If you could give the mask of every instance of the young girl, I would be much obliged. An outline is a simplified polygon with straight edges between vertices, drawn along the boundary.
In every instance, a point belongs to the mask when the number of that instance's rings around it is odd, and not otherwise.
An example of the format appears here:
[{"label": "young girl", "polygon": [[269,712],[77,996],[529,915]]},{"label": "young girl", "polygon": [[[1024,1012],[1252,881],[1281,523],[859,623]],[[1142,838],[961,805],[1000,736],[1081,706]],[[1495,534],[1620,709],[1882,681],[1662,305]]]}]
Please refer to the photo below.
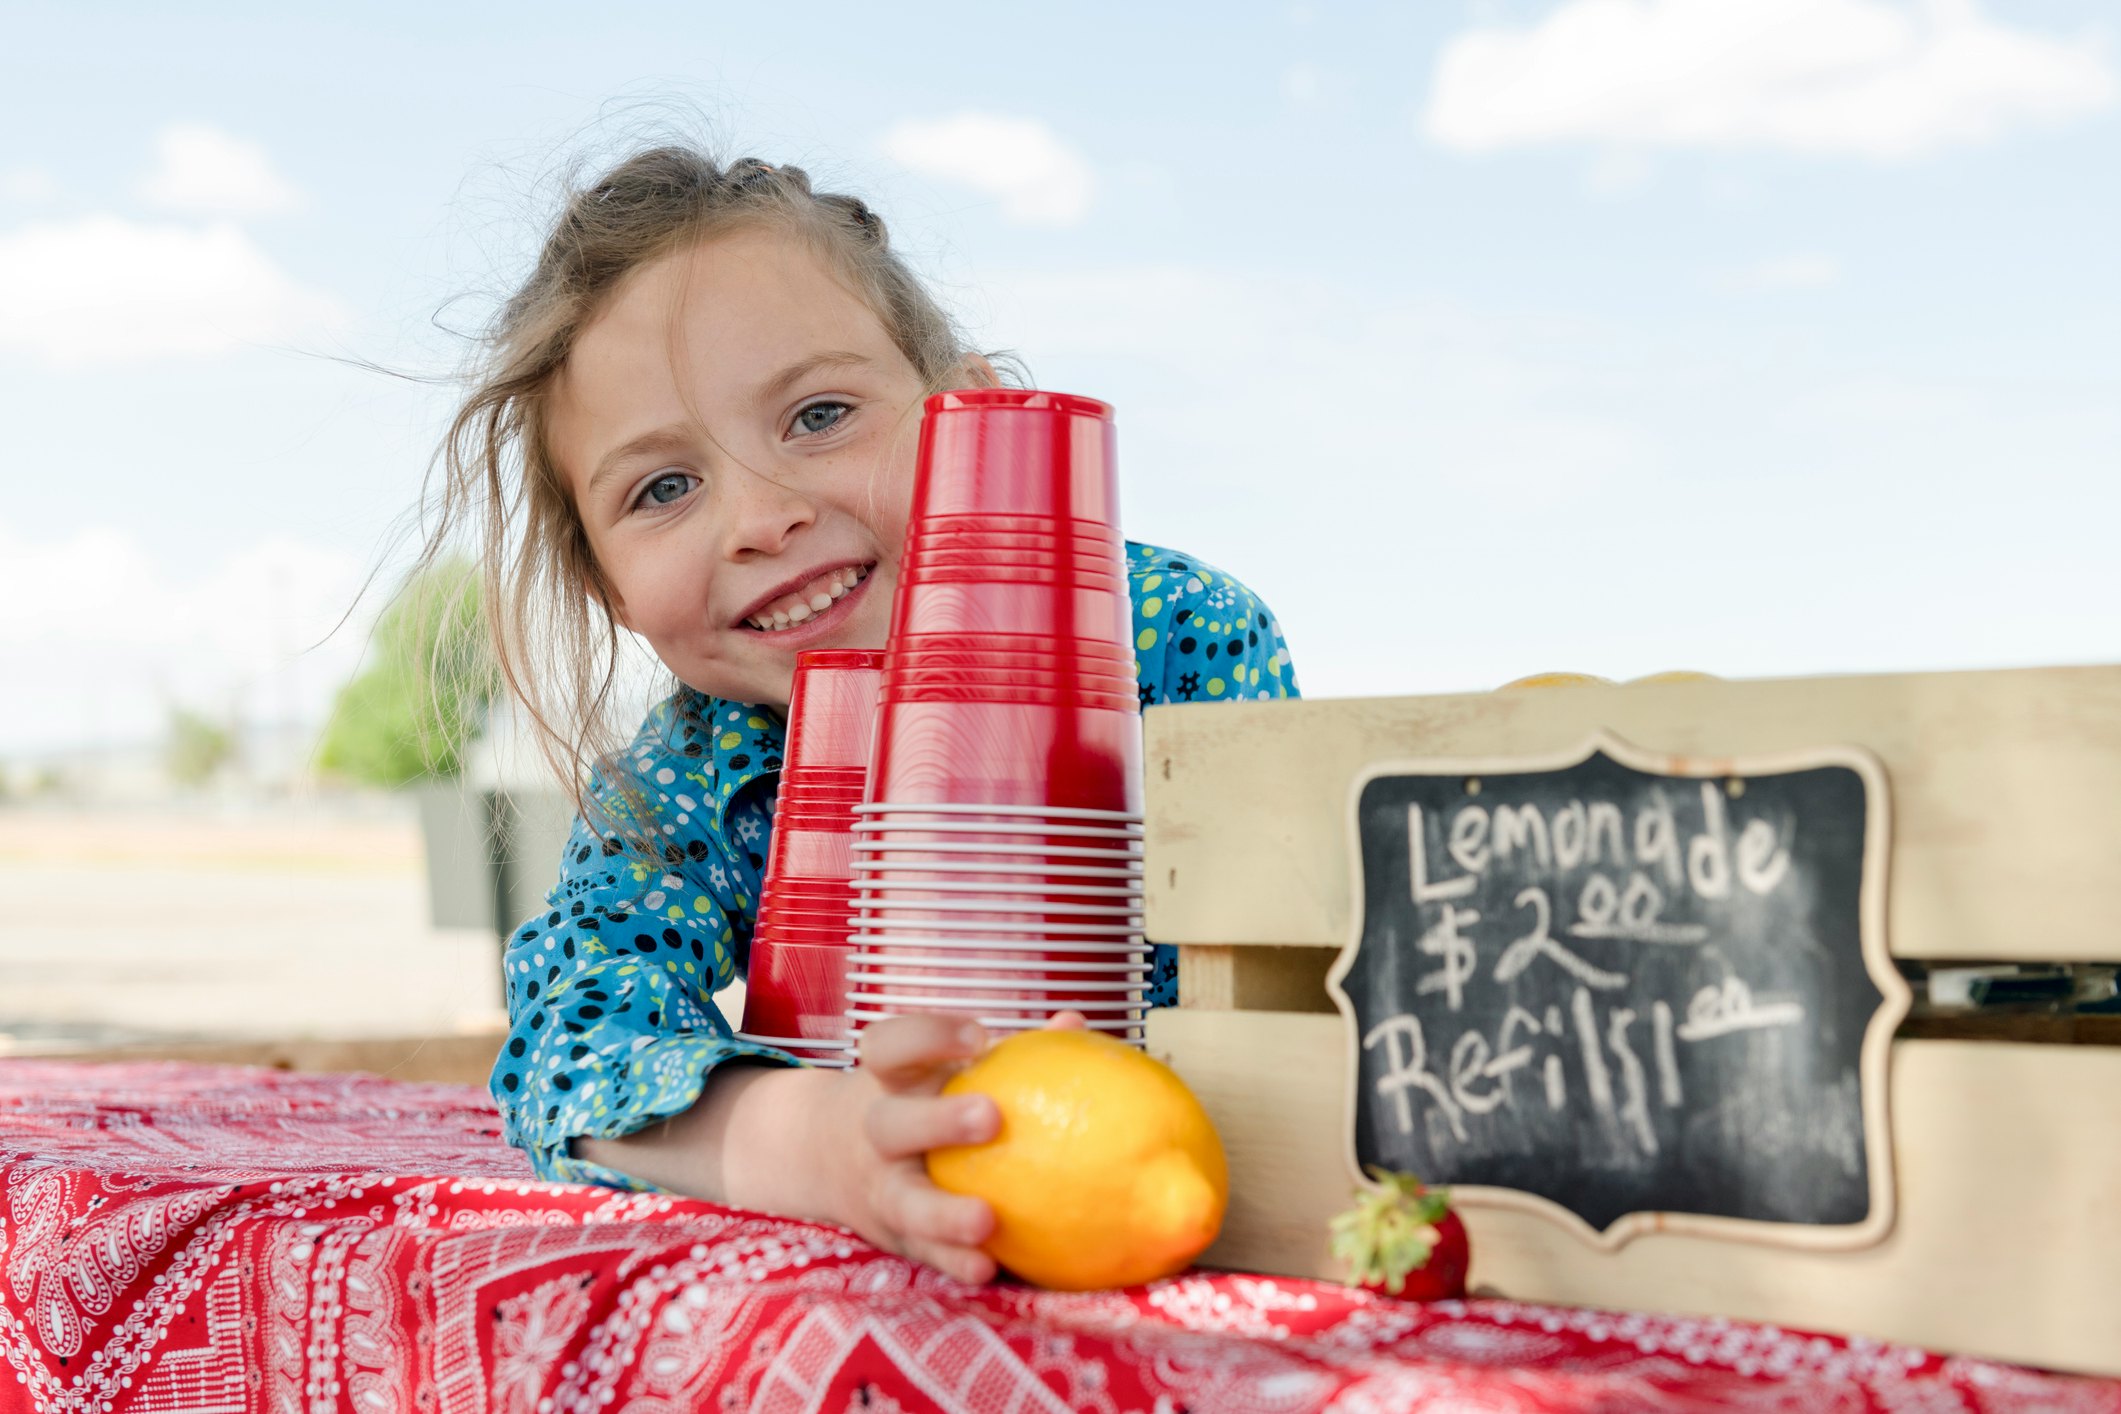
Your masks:
[{"label": "young girl", "polygon": [[[902,1017],[867,1029],[854,1071],[804,1069],[782,1052],[737,1041],[712,995],[743,972],[767,851],[795,658],[800,649],[882,647],[907,519],[922,401],[938,389],[995,384],[991,362],[962,346],[947,317],[887,244],[883,222],[857,198],[813,192],[802,171],[745,159],[726,169],[691,149],[643,151],[573,197],[489,338],[489,362],[447,436],[441,519],[429,552],[467,516],[483,524],[487,598],[507,680],[566,768],[580,811],[546,910],[515,932],[504,960],[512,1029],[491,1078],[509,1136],[548,1178],[670,1191],[849,1226],[872,1241],[974,1282],[992,1277],[987,1205],[930,1186],[921,1159],[931,1147],[991,1139],[1000,1121],[990,1101],[939,1097],[941,1081],[986,1044],[979,1025],[937,1016]],[[1129,544],[1142,703],[1293,697],[1295,677],[1275,619],[1247,588],[1189,555]],[[620,628],[643,637],[679,682],[624,750],[602,757],[582,782]],[[1152,1002],[1173,1000],[1176,967],[1161,948]],[[531,657],[537,644],[558,644],[557,676]]]}]

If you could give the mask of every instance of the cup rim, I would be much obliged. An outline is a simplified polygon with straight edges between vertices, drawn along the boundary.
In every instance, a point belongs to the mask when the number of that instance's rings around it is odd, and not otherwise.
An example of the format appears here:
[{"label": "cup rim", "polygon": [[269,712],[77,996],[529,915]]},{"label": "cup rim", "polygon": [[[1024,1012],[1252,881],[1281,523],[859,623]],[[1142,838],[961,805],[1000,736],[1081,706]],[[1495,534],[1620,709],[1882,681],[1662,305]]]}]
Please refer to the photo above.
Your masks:
[{"label": "cup rim", "polygon": [[1016,817],[1034,816],[1065,820],[1106,821],[1139,826],[1143,820],[1142,813],[1079,807],[1030,806],[961,803],[956,802],[913,805],[890,802],[874,802],[858,806],[857,813],[866,817],[894,813],[913,813],[950,815],[988,814]]},{"label": "cup rim", "polygon": [[1021,866],[950,861],[942,862],[894,862],[878,860],[863,860],[855,863],[850,877],[859,878],[867,874],[922,872],[959,875],[1048,876],[1058,878],[1115,879],[1143,877],[1141,867],[1067,865]]},{"label": "cup rim", "polygon": [[985,1007],[997,1012],[1034,1012],[1047,1013],[1060,1010],[1106,1013],[1144,1011],[1151,1009],[1146,1001],[1119,1003],[1103,998],[1071,998],[1065,996],[1019,1001],[980,997],[940,997],[849,989],[849,1013],[863,1006],[932,1007],[947,1011],[972,1011]]},{"label": "cup rim", "polygon": [[[850,959],[850,967],[873,963],[887,965],[907,965],[928,969],[1007,972],[1013,965],[1007,958],[932,956],[894,951],[881,956],[874,949],[856,949],[856,956]],[[1041,959],[1035,965],[1052,971],[1081,972],[1094,977],[1115,974],[1146,974],[1154,970],[1153,960],[1084,963]]]},{"label": "cup rim", "polygon": [[1019,901],[1003,898],[946,899],[917,901],[907,900],[890,901],[861,898],[856,901],[854,909],[858,921],[889,921],[888,917],[876,920],[873,915],[938,912],[1019,915],[1039,917],[1079,918],[1086,920],[1111,919],[1129,919],[1140,922],[1143,907],[1137,903],[1103,905],[1084,903],[1043,903],[1029,900]]},{"label": "cup rim", "polygon": [[[879,986],[930,986],[968,991],[983,990],[997,993],[1054,992],[1064,996],[1097,994],[1101,998],[1144,995],[1150,990],[1149,982],[1115,981],[1106,982],[1069,980],[1064,982],[1035,978],[1004,979],[937,977],[849,970],[849,997],[859,989],[852,984],[861,983],[864,989]],[[1075,992],[1065,990],[1069,985],[1078,988]]]},{"label": "cup rim", "polygon": [[900,892],[958,894],[1001,899],[1026,899],[1034,895],[1066,901],[1127,900],[1137,903],[1143,896],[1140,870],[1121,870],[1113,883],[1029,884],[953,879],[943,870],[930,871],[945,876],[933,879],[875,879],[858,870],[853,876],[858,903],[874,902],[888,907],[905,901],[876,895]]},{"label": "cup rim", "polygon": [[752,1043],[791,1049],[812,1049],[832,1051],[852,1049],[856,1043],[850,1039],[820,1039],[781,1037],[739,1031],[734,1034],[736,1039]]},{"label": "cup rim", "polygon": [[868,935],[849,938],[849,945],[857,952],[882,948],[902,948],[914,943],[925,949],[938,948],[944,951],[973,951],[1080,954],[1094,957],[1132,954],[1147,958],[1152,957],[1153,944],[1125,942],[1070,941],[1059,943],[1044,939],[1026,940],[953,940],[948,938],[907,935],[897,937]]},{"label": "cup rim", "polygon": [[803,672],[860,670],[882,662],[883,649],[823,648],[799,651],[796,656],[796,672]]},{"label": "cup rim", "polygon": [[[1039,928],[1026,925],[1014,926],[945,919],[920,920],[917,928],[936,932],[999,935],[1012,940],[1029,933],[1034,936],[1026,941],[1046,945],[1057,939],[1070,942],[1091,941],[1110,936],[1128,939],[1141,939],[1143,930],[1137,925],[1098,923],[1070,924],[1063,928]],[[886,938],[926,936],[926,932],[896,933],[892,929],[908,926],[902,921],[895,925],[887,920],[850,919],[850,942],[870,936]],[[1091,935],[1078,939],[1075,934]]]},{"label": "cup rim", "polygon": [[1035,859],[1049,857],[1072,858],[1143,859],[1138,840],[1135,848],[1123,852],[1117,849],[1064,846],[1018,846],[1003,844],[932,842],[924,844],[894,844],[884,840],[855,839],[851,847],[855,853],[882,854],[922,852],[949,855],[1007,856]]},{"label": "cup rim", "polygon": [[[973,1017],[988,1031],[1016,1031],[1044,1029],[1050,1018],[990,1016]],[[1114,1033],[1124,1033],[1129,1040],[1141,1040],[1145,1032],[1146,1020],[1108,1020],[1088,1019],[1086,1029]],[[849,1008],[849,1020],[862,1026],[892,1019],[904,1013],[873,1010],[869,1008]],[[1076,1010],[1063,1007],[1055,1010]]]},{"label": "cup rim", "polygon": [[1092,838],[1139,843],[1143,838],[1142,826],[1112,827],[1097,825],[1040,825],[948,820],[913,824],[899,824],[877,817],[866,819],[856,817],[843,833],[879,835],[891,832],[926,834],[973,834],[993,836],[1048,836]]},{"label": "cup rim", "polygon": [[930,395],[925,401],[925,412],[932,413],[986,409],[998,410],[1055,412],[1109,421],[1113,414],[1112,404],[1087,396],[1035,389],[987,387],[947,390]]}]

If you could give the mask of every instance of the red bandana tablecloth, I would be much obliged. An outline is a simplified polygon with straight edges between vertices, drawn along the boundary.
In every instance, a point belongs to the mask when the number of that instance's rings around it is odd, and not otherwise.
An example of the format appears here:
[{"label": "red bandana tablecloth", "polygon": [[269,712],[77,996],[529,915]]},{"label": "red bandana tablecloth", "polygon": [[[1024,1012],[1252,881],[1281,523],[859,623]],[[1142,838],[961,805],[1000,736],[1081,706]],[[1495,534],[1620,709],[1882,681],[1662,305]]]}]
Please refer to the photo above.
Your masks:
[{"label": "red bandana tablecloth", "polygon": [[0,1061],[0,1410],[349,1412],[568,1411],[1113,1411],[1290,1414],[1300,1411],[1774,1410],[1779,1411],[2121,1411],[2121,1382],[2063,1378],[1897,1346],[1738,1323],[1475,1301],[1424,1306],[1367,1296],[1326,1282],[1199,1274],[1125,1291],[1066,1296],[1007,1285],[969,1289],[832,1229],[681,1200],[533,1181],[523,1157],[503,1144],[490,1100],[476,1088],[187,1065],[92,1066]]}]

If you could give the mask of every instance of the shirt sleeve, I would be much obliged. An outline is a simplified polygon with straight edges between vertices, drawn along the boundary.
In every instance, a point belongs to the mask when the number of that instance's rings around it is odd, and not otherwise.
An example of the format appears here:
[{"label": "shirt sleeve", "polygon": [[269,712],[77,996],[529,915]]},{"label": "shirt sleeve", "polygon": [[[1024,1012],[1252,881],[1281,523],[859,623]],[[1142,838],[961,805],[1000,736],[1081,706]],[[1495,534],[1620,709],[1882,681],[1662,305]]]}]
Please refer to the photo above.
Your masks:
[{"label": "shirt sleeve", "polygon": [[1241,582],[1221,570],[1183,553],[1138,545],[1130,568],[1143,704],[1282,699],[1300,697],[1293,663],[1279,623],[1262,599]]},{"label": "shirt sleeve", "polygon": [[[737,950],[732,918],[749,916],[751,882],[720,855],[704,778],[696,795],[685,790],[700,767],[672,751],[657,718],[668,719],[668,705],[660,707],[625,756],[592,777],[590,818],[576,818],[546,910],[514,930],[503,959],[511,1029],[489,1081],[510,1143],[525,1150],[542,1178],[647,1191],[653,1186],[570,1153],[576,1136],[617,1137],[686,1111],[697,1101],[713,1068],[740,1059],[794,1065],[786,1052],[736,1040],[712,996],[737,976]],[[627,837],[644,831],[673,842],[656,858]]]},{"label": "shirt sleeve", "polygon": [[[1144,708],[1160,704],[1267,700],[1299,697],[1294,668],[1278,621],[1255,592],[1225,572],[1184,553],[1136,543],[1128,548],[1140,701]],[[1154,1007],[1175,1006],[1178,1000],[1177,949],[1170,944],[1154,943],[1148,1001]]]}]

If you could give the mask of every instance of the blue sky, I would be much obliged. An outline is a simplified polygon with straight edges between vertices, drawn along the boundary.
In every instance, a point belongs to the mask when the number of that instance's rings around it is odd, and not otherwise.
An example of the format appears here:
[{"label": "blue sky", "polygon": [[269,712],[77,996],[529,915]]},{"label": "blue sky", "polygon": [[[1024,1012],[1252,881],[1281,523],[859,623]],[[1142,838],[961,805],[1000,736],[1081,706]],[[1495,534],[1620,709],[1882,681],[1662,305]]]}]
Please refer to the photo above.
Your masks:
[{"label": "blue sky", "polygon": [[13,6],[0,120],[0,647],[39,690],[0,697],[0,757],[156,733],[171,701],[262,718],[317,714],[359,658],[361,622],[307,654],[384,552],[446,416],[447,390],[375,376],[351,361],[445,373],[491,300],[521,271],[560,164],[656,124],[698,118],[728,152],[804,164],[822,186],[865,194],[985,347],[1020,350],[1038,381],[1117,404],[1129,531],[1232,569],[1276,606],[1313,696],[1477,689],[1540,668],[1632,675],[1680,665],[1745,676],[2121,660],[2111,528],[2121,522],[2121,66],[2110,8],[2085,0],[1549,0],[1535,4],[1119,6],[919,12],[872,5],[753,6],[371,6],[330,17],[286,7]]}]

